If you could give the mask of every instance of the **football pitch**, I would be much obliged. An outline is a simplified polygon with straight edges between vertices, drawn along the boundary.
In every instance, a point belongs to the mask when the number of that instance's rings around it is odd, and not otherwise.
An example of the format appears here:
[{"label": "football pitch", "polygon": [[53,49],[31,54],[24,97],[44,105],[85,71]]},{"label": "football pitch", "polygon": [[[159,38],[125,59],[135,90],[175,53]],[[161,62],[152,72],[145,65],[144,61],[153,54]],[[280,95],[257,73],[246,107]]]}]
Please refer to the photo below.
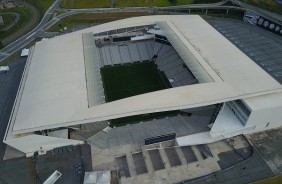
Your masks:
[{"label": "football pitch", "polygon": [[[106,100],[108,102],[146,93],[164,89],[171,88],[170,84],[164,73],[158,70],[157,66],[152,62],[147,61],[145,62],[137,62],[130,64],[118,65],[112,66],[108,66],[101,68],[102,79],[103,81]],[[128,124],[137,123],[137,122],[150,120],[178,114],[178,111],[170,111],[168,112],[164,112],[148,114],[133,116],[111,120],[111,126],[122,126]]]},{"label": "football pitch", "polygon": [[128,97],[146,93],[159,90],[170,88],[171,86],[164,73],[158,70],[156,65],[152,62],[137,62],[131,64],[110,66],[101,68],[102,79],[103,81],[106,98],[106,101],[109,102],[116,100],[122,99]]}]

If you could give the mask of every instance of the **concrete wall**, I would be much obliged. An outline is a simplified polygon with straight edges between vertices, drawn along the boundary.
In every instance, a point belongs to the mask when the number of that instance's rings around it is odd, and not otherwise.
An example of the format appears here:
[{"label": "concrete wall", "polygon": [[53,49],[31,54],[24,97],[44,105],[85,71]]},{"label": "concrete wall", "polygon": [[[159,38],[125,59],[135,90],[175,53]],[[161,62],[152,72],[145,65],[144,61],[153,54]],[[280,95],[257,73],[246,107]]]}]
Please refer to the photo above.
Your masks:
[{"label": "concrete wall", "polygon": [[10,139],[4,140],[4,143],[22,152],[28,157],[29,157],[33,156],[36,151],[40,155],[46,154],[47,151],[50,151],[56,148],[64,146],[73,145],[77,145],[84,144],[84,142],[83,141],[67,139],[54,137],[46,136],[32,134],[26,136]]},{"label": "concrete wall", "polygon": [[263,109],[255,110],[252,111],[246,124],[246,127],[253,126],[255,126],[255,130],[253,131],[261,131],[259,130],[274,128],[282,126],[282,106],[278,107],[275,107]]}]

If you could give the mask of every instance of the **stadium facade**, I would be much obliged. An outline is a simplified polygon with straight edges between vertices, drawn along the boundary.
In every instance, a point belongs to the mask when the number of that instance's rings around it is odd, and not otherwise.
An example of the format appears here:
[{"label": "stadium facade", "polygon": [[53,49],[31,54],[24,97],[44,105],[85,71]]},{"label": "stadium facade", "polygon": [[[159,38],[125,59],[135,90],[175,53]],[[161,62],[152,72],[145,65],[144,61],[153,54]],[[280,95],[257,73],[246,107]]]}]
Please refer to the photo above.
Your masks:
[{"label": "stadium facade", "polygon": [[[210,143],[240,134],[250,133],[282,126],[282,87],[280,83],[249,58],[198,15],[164,15],[131,18],[108,23],[38,42],[32,48],[26,64],[4,140],[6,144],[30,156],[36,152],[43,154],[57,147],[71,145],[83,144],[83,141],[69,139],[58,134],[69,128],[79,129],[78,125],[99,122],[129,116],[159,112],[198,108],[212,105],[217,106],[209,124],[209,131],[206,131],[185,136],[177,136],[176,141],[180,146]],[[118,65],[137,62],[146,61],[154,62],[160,70],[164,72],[172,87],[109,102],[105,99],[105,92],[100,68],[107,66]]]}]

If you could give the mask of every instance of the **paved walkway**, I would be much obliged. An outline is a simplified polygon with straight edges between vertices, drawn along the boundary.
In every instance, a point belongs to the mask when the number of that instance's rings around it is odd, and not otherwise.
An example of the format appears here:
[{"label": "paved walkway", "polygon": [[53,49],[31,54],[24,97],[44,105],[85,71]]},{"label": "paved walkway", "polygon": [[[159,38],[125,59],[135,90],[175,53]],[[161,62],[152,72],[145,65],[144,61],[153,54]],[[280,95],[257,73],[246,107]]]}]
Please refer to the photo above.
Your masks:
[{"label": "paved walkway", "polygon": [[262,132],[251,134],[247,136],[250,141],[259,152],[266,161],[271,168],[274,173],[278,175],[282,175],[282,151],[281,147],[282,135],[282,128],[277,128],[279,129],[270,130]]},{"label": "paved walkway", "polygon": [[176,133],[176,136],[182,136],[202,132],[208,131],[209,129],[208,125],[211,117],[197,116],[192,115],[191,117],[180,115],[177,116],[164,118],[126,126],[119,127],[111,129],[107,132],[102,131],[94,135],[87,140],[88,143],[104,149],[110,147],[123,145],[130,144],[139,144],[144,142],[144,139],[157,136],[173,133]]},{"label": "paved walkway", "polygon": [[245,184],[249,183],[266,178],[274,176],[274,175],[267,165],[258,153],[258,152],[254,151],[253,156],[250,158],[226,170],[223,170],[207,176],[193,180],[180,182],[177,184],[208,184],[212,183],[217,184]]}]

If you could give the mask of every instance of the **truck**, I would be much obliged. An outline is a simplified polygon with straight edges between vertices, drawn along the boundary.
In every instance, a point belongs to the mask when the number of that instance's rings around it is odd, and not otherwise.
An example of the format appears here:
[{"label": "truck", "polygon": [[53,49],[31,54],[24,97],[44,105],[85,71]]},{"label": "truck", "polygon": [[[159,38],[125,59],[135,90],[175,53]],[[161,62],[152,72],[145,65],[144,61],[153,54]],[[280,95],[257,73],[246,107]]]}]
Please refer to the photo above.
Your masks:
[{"label": "truck", "polygon": [[9,71],[9,67],[7,66],[0,66],[0,74],[3,73],[7,73]]}]

